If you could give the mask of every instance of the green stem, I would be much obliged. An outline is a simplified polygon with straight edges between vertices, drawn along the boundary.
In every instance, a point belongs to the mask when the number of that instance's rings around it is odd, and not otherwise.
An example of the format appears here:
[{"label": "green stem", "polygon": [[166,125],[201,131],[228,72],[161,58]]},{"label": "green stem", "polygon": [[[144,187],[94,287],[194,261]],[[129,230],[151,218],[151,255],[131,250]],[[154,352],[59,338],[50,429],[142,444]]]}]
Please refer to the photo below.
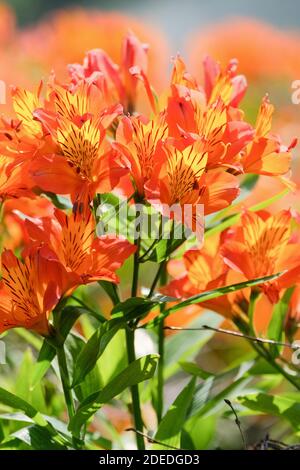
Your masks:
[{"label": "green stem", "polygon": [[160,423],[163,414],[164,398],[164,378],[163,374],[164,370],[164,341],[165,337],[164,330],[164,321],[161,321],[158,327],[158,352],[159,356],[157,374],[157,406],[156,408],[157,422]]},{"label": "green stem", "polygon": [[[131,392],[132,408],[135,428],[136,430],[136,438],[137,448],[140,450],[145,450],[145,444],[143,436],[143,422],[142,418],[140,401],[138,385],[134,385],[130,387]],[[131,297],[136,297],[138,290],[139,263],[140,245],[140,233],[135,240],[135,244],[137,248],[134,257],[133,273],[131,293]],[[129,364],[135,361],[136,358],[135,353],[135,344],[134,346],[135,331],[132,325],[128,324],[126,328],[126,341],[128,361]]]},{"label": "green stem", "polygon": [[151,286],[147,297],[150,298],[151,298],[155,290],[156,286],[158,282],[161,277],[162,274],[165,267],[165,262],[162,262],[159,266],[159,267],[153,281]]},{"label": "green stem", "polygon": [[[270,353],[264,344],[260,343],[254,343],[250,341],[252,347],[255,351],[275,368],[282,376],[298,390],[300,390],[300,383],[296,380],[281,367],[276,360]],[[252,290],[250,298],[249,309],[248,307],[249,326],[241,322],[238,325],[239,329],[244,333],[248,334],[249,333],[248,329],[250,328],[250,334],[255,336],[255,333],[253,325],[253,319],[256,303],[258,299],[259,295],[259,291]]]},{"label": "green stem", "polygon": [[[156,408],[157,420],[159,424],[163,416],[164,397],[164,356],[165,342],[164,319],[158,324],[158,352],[159,356],[157,374],[157,404]],[[162,262],[158,270],[159,274],[160,285],[165,285],[167,281],[166,262]],[[161,314],[165,308],[165,304],[163,304],[160,309]],[[153,289],[154,290],[156,282]]]},{"label": "green stem", "polygon": [[281,367],[271,355],[264,345],[260,344],[256,344],[256,345],[252,343],[252,347],[258,352],[258,354],[268,361],[282,376],[298,390],[300,391],[300,383],[296,380]]},{"label": "green stem", "polygon": [[65,353],[64,346],[57,346],[57,355],[59,368],[61,379],[64,395],[68,413],[69,421],[73,417],[75,412],[75,408],[72,393],[70,386],[70,382]]},{"label": "green stem", "polygon": [[139,266],[139,261],[140,241],[140,237],[139,237],[135,240],[135,244],[137,248],[135,253],[134,256],[133,276],[132,282],[131,297],[135,297],[137,296],[138,286]]},{"label": "green stem", "polygon": [[[136,432],[136,441],[138,450],[145,450],[145,444],[143,435],[140,433],[143,433],[143,422],[141,412],[140,399],[139,394],[138,385],[133,385],[131,388],[132,406],[134,419],[134,423]],[[129,364],[135,361],[136,357],[135,358],[134,337],[134,331],[128,327],[126,329],[126,340],[128,360]]]}]

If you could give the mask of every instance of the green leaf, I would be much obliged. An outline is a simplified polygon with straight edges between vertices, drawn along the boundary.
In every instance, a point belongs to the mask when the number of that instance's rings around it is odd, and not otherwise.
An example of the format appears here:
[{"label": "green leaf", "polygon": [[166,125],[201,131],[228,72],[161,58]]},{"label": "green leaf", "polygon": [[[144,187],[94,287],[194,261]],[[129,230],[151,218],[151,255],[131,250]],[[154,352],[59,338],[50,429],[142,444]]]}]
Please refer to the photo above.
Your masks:
[{"label": "green leaf", "polygon": [[196,416],[200,417],[205,416],[209,416],[214,413],[214,414],[221,410],[224,406],[224,399],[229,399],[233,397],[238,393],[241,393],[241,389],[242,389],[251,381],[251,377],[246,377],[242,376],[237,379],[232,383],[221,391],[215,394],[211,393],[215,380],[214,378],[207,379],[205,383],[197,389],[194,395],[194,398],[189,414],[190,417]]},{"label": "green leaf", "polygon": [[124,329],[120,329],[114,336],[105,349],[98,360],[97,363],[101,378],[101,383],[105,386],[128,365],[127,353],[126,346],[126,337]]},{"label": "green leaf", "polygon": [[193,296],[173,306],[166,310],[151,321],[147,325],[148,328],[151,328],[156,325],[162,320],[171,314],[181,309],[191,305],[201,303],[245,288],[254,286],[262,284],[278,278],[282,273],[278,273],[273,275],[259,278],[219,288],[201,293]]},{"label": "green leaf", "polygon": [[265,375],[265,374],[269,375],[278,374],[278,372],[276,368],[266,360],[260,357],[259,357],[249,371],[250,374],[254,376],[259,375]]},{"label": "green leaf", "polygon": [[182,432],[181,444],[181,448],[191,450],[203,450],[207,449],[214,437],[217,419],[215,415],[211,415],[206,417],[201,417],[195,416],[186,422],[184,428]]},{"label": "green leaf", "polygon": [[31,450],[31,448],[23,442],[20,440],[16,438],[8,437],[7,439],[0,443],[0,450]]},{"label": "green leaf", "polygon": [[242,182],[240,187],[248,190],[248,191],[252,190],[255,186],[259,178],[259,175],[255,174],[246,174]]},{"label": "green leaf", "polygon": [[69,448],[65,445],[60,444],[56,441],[48,430],[42,427],[35,425],[25,427],[14,433],[12,436],[18,439],[26,444],[35,450],[66,450]]},{"label": "green leaf", "polygon": [[130,298],[123,302],[121,302],[114,307],[111,313],[113,319],[119,318],[123,318],[123,320],[128,321],[134,320],[142,317],[148,313],[157,303],[159,302],[139,297]]},{"label": "green leaf", "polygon": [[180,362],[179,364],[183,371],[193,376],[201,378],[204,380],[208,379],[210,377],[214,377],[214,374],[207,372],[194,363],[190,362]]},{"label": "green leaf", "polygon": [[[293,293],[294,288],[288,288],[280,300],[275,306],[273,310],[272,317],[268,329],[268,338],[272,340],[280,342],[284,339],[284,326],[285,320],[289,307],[290,300]],[[270,345],[270,352],[273,357],[277,357],[280,353],[282,347],[275,345]]]},{"label": "green leaf", "polygon": [[98,281],[98,283],[110,297],[114,305],[118,304],[120,301],[118,293],[116,284],[113,283],[105,280],[100,280],[102,281]]},{"label": "green leaf", "polygon": [[181,392],[171,406],[160,423],[154,438],[155,440],[160,442],[160,444],[154,444],[152,448],[158,450],[173,448],[180,448],[181,432],[185,422],[189,406],[190,406],[194,392],[196,379],[194,377]]},{"label": "green leaf", "polygon": [[[45,339],[40,350],[37,361],[32,374],[32,388],[39,384],[51,365],[52,362],[56,355],[56,349],[49,341]],[[86,310],[80,307],[67,306],[62,311],[58,312],[55,318],[55,324],[56,328],[59,332],[62,341],[64,341],[72,328],[74,324],[77,320],[82,314],[86,313]]]},{"label": "green leaf", "polygon": [[72,208],[72,204],[70,200],[70,199],[67,198],[56,194],[52,192],[43,192],[43,195],[52,202],[54,206],[58,208],[63,210],[67,210]]},{"label": "green leaf", "polygon": [[19,368],[14,388],[18,391],[18,396],[24,399],[29,403],[34,405],[40,412],[46,412],[46,406],[44,398],[44,391],[40,382],[38,383],[36,387],[32,387],[32,374],[35,367],[35,362],[33,359],[31,349],[27,349],[24,354],[21,364]]},{"label": "green leaf", "polygon": [[33,371],[32,380],[32,388],[36,387],[40,382],[50,367],[52,362],[56,355],[56,351],[54,347],[49,344],[45,339],[41,348]]},{"label": "green leaf", "polygon": [[288,421],[292,426],[295,430],[300,431],[300,405],[299,400],[294,400],[284,396],[276,395],[272,395],[261,393],[257,394],[252,394],[247,396],[239,397],[238,396],[238,400],[242,405],[251,410],[264,413],[268,415],[275,416],[282,418]]},{"label": "green leaf", "polygon": [[[215,376],[212,376],[205,380],[203,384],[197,386],[194,395],[192,404],[189,411],[189,419],[196,415],[199,417],[215,414],[223,408],[224,408],[224,400],[225,398],[229,399],[241,393],[252,379],[249,375],[249,371],[253,365],[253,361],[251,360],[231,369],[225,371]],[[224,385],[229,383],[229,385],[224,387]]]},{"label": "green leaf", "polygon": [[106,347],[111,340],[117,332],[123,325],[123,322],[117,322],[117,324],[115,320],[110,320],[99,327],[83,347],[79,354],[75,363],[72,387],[74,387],[83,381],[86,376],[95,366],[98,360],[104,351]]},{"label": "green leaf", "polygon": [[2,388],[0,388],[0,402],[3,404],[12,408],[21,410],[37,424],[41,426],[47,427],[48,425],[47,421],[43,417],[34,407],[24,400],[16,395],[9,392]]},{"label": "green leaf", "polygon": [[[76,386],[74,391],[78,400],[82,401],[88,396],[101,388],[101,380],[97,364],[96,364],[86,373],[84,378],[79,385]],[[74,375],[74,369],[76,361],[80,353],[86,344],[83,338],[76,334],[71,333],[66,340],[65,345],[66,358],[69,376],[72,382]]]},{"label": "green leaf", "polygon": [[111,313],[112,319],[101,325],[95,332],[83,348],[78,357],[75,366],[73,381],[73,387],[81,382],[89,371],[91,371],[109,343],[119,329],[123,327],[127,321],[131,321],[146,315],[156,304],[156,302],[146,299],[136,297],[128,299],[124,302],[118,303],[113,309]]},{"label": "green leaf", "polygon": [[[176,334],[169,336],[165,339],[165,359],[164,378],[167,379],[179,370],[181,362],[192,361],[206,343],[211,339],[215,332],[208,330],[199,331],[197,330],[184,330],[176,333]],[[196,328],[201,328],[204,324],[208,324],[214,327],[218,327],[223,320],[221,316],[213,312],[205,312],[192,322],[187,327]]]},{"label": "green leaf", "polygon": [[106,233],[113,233],[118,235],[122,235],[126,237],[128,229],[128,221],[130,221],[130,216],[128,211],[126,211],[127,218],[124,218],[124,213],[123,209],[128,205],[128,200],[121,199],[114,194],[110,193],[101,194],[101,202],[97,209],[96,214],[99,219],[99,225],[97,225],[97,235],[100,236]]},{"label": "green leaf", "polygon": [[153,377],[158,359],[158,355],[147,355],[133,362],[100,391],[89,396],[79,407],[71,421],[69,427],[75,436],[79,438],[81,428],[89,419],[92,416],[105,404],[129,387],[130,387]]},{"label": "green leaf", "polygon": [[46,429],[56,441],[59,444],[64,444],[65,441],[59,436],[54,428],[50,422],[45,419],[43,415],[39,412],[34,407],[24,400],[16,395],[9,392],[2,388],[0,388],[0,403],[1,403],[9,407],[23,411],[25,415],[32,419],[35,424]]}]

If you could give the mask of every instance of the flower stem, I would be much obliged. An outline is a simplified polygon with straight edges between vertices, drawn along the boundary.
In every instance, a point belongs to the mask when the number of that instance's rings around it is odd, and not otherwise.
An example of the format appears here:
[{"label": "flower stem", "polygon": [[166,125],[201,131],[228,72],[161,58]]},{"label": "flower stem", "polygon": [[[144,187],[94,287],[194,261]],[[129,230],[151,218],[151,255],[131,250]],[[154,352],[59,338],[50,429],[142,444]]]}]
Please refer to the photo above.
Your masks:
[{"label": "flower stem", "polygon": [[67,410],[68,411],[69,421],[73,417],[75,412],[75,408],[72,393],[70,386],[69,374],[68,371],[64,346],[57,346],[57,355],[59,368],[61,379]]},{"label": "flower stem", "polygon": [[137,248],[135,253],[134,256],[133,276],[132,283],[131,293],[131,297],[135,297],[137,296],[138,286],[139,266],[139,261],[140,241],[140,237],[139,237],[135,240],[135,244]]},{"label": "flower stem", "polygon": [[300,382],[296,380],[278,364],[263,344],[256,344],[256,345],[252,343],[252,347],[258,352],[258,354],[271,364],[281,375],[299,391],[300,391]]},{"label": "flower stem", "polygon": [[[132,405],[134,421],[135,428],[137,432],[136,435],[136,441],[138,450],[145,450],[145,444],[143,434],[142,436],[143,430],[143,422],[141,413],[140,400],[139,394],[138,385],[133,385],[131,388]],[[126,331],[126,340],[128,360],[129,364],[135,361],[136,357],[135,358],[134,335],[134,330],[127,326]]]},{"label": "flower stem", "polygon": [[159,424],[162,418],[164,401],[163,393],[164,395],[164,379],[163,375],[164,367],[164,341],[165,337],[164,332],[164,321],[161,321],[158,326],[158,352],[159,356],[157,372],[157,404],[156,409],[157,421]]},{"label": "flower stem", "polygon": [[[159,356],[157,374],[157,404],[156,408],[157,420],[159,424],[163,416],[164,397],[164,356],[165,342],[164,321],[162,320],[158,326],[158,352]],[[160,284],[165,285],[167,281],[166,263],[162,262],[160,266]],[[166,304],[162,304],[160,310],[162,314]]]},{"label": "flower stem", "polygon": [[155,290],[157,284],[159,280],[160,279],[161,279],[162,274],[165,268],[165,262],[162,262],[159,266],[159,267],[153,281],[151,286],[150,289],[149,293],[147,297],[150,298],[153,294]]}]

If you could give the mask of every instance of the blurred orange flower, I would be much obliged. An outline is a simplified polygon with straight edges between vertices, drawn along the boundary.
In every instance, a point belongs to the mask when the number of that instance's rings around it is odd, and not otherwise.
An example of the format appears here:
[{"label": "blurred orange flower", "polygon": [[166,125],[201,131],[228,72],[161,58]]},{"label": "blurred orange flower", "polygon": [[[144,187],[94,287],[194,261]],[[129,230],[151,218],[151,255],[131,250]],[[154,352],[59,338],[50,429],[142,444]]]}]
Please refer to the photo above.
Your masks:
[{"label": "blurred orange flower", "polygon": [[220,23],[210,25],[202,31],[195,34],[189,39],[188,48],[192,65],[192,70],[199,70],[201,67],[201,61],[203,56],[209,54],[224,65],[234,57],[239,61],[241,71],[245,74],[251,82],[266,79],[283,78],[294,79],[299,76],[300,71],[299,50],[299,34],[295,32],[283,31],[269,24],[256,19],[239,17]]},{"label": "blurred orange flower", "polygon": [[81,61],[86,52],[95,48],[100,48],[106,52],[114,62],[120,62],[121,45],[126,34],[131,30],[145,43],[151,43],[151,50],[149,50],[149,75],[155,86],[159,86],[163,80],[161,71],[165,69],[167,65],[168,57],[166,41],[161,33],[151,26],[144,24],[141,20],[119,13],[113,13],[96,10],[88,10],[78,8],[58,11],[37,25],[22,32],[20,36],[20,45],[25,56],[29,57],[39,70],[39,74],[49,73],[53,67],[59,77],[66,78],[66,65]]}]

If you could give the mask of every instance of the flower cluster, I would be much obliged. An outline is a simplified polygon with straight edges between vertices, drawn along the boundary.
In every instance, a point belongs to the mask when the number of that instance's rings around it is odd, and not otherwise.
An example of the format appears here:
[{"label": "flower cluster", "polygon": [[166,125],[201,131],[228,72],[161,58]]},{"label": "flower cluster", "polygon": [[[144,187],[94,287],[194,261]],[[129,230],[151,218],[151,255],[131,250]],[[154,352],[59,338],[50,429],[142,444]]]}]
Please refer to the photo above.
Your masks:
[{"label": "flower cluster", "polygon": [[[82,64],[69,65],[69,80],[63,84],[52,74],[46,84],[41,83],[36,91],[16,87],[11,90],[15,117],[1,119],[0,136],[2,225],[1,241],[3,248],[2,265],[0,331],[21,325],[47,335],[49,315],[62,298],[68,296],[76,287],[97,280],[118,281],[115,272],[136,249],[128,240],[110,236],[96,237],[95,232],[97,202],[101,194],[113,191],[146,204],[192,206],[203,204],[205,216],[230,206],[239,194],[243,174],[277,176],[288,183],[291,154],[295,141],[286,146],[271,131],[271,122],[274,109],[267,97],[263,98],[254,126],[247,122],[239,106],[247,87],[245,76],[237,74],[237,63],[233,59],[224,70],[210,57],[204,60],[204,84],[188,72],[181,57],[175,57],[169,87],[158,97],[147,75],[147,48],[130,32],[123,41],[121,64],[116,64],[104,50],[96,49],[88,52]],[[299,260],[297,240],[290,234],[291,212],[285,211],[277,215],[246,212],[241,216],[241,224],[230,228],[217,239],[210,239],[207,247],[186,252],[180,264],[180,279],[172,282],[168,289],[179,291],[182,297],[230,283],[229,278],[243,280],[266,276],[288,269],[281,279],[265,285],[263,290],[271,302],[278,301],[281,289],[299,281]],[[230,317],[247,299],[247,293],[238,293],[207,305]],[[70,209],[58,210],[60,195],[66,195],[70,204]],[[139,108],[142,96],[143,106]]]}]

